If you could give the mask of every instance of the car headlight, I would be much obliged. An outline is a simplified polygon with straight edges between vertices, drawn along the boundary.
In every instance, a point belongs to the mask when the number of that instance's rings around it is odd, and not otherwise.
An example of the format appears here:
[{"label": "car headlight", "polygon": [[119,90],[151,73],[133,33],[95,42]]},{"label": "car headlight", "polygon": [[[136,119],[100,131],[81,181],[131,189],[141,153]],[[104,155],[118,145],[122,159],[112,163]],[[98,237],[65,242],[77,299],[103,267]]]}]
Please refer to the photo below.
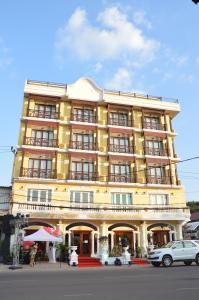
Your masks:
[{"label": "car headlight", "polygon": [[160,251],[156,251],[158,252],[154,252],[154,254],[161,254],[163,252]]}]

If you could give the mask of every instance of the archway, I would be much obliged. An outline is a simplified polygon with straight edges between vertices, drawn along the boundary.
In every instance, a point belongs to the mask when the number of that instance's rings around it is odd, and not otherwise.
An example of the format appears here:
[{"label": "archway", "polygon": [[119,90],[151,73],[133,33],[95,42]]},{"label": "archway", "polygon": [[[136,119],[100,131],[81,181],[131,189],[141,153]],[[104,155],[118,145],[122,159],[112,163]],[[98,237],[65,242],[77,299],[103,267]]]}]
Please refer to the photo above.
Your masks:
[{"label": "archway", "polygon": [[97,256],[99,247],[99,243],[98,242],[99,238],[99,234],[98,227],[95,225],[91,223],[87,222],[74,222],[67,226],[66,225],[65,238],[65,243],[69,248],[72,244],[73,245],[77,246],[77,252],[79,256]]},{"label": "archway", "polygon": [[138,228],[134,224],[124,223],[116,223],[108,227],[109,248],[109,252],[111,252],[114,246],[119,245],[121,245],[122,239],[124,239],[128,240],[129,246],[129,251],[133,257],[134,254],[135,256],[135,252],[136,248],[139,244],[139,239]]},{"label": "archway", "polygon": [[171,224],[167,223],[154,223],[147,227],[147,234],[148,246],[151,247],[160,247],[166,244],[171,241],[175,240],[175,236],[176,234],[175,230],[175,226]]}]

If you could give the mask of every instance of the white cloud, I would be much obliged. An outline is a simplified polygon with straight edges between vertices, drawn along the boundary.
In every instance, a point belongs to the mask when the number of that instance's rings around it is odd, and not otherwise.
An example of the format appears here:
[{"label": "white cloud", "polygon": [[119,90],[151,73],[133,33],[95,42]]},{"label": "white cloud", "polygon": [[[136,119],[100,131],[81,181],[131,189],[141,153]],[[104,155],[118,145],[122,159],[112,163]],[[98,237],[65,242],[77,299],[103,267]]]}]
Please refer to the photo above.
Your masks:
[{"label": "white cloud", "polygon": [[10,55],[10,49],[5,46],[4,40],[0,37],[0,70],[4,70],[5,69],[10,65],[12,64],[13,60],[11,56]]},{"label": "white cloud", "polygon": [[115,74],[114,75],[112,79],[105,84],[106,87],[115,90],[120,90],[124,91],[128,89],[132,89],[132,74],[128,69],[124,68],[119,68]]},{"label": "white cloud", "polygon": [[177,66],[180,67],[185,66],[186,65],[188,61],[188,57],[186,56],[180,56],[175,59],[176,63]]},{"label": "white cloud", "polygon": [[134,22],[138,25],[144,25],[147,29],[151,29],[152,27],[152,25],[150,21],[148,19],[147,21],[146,14],[146,13],[142,11],[138,11],[134,13],[133,16]]},{"label": "white cloud", "polygon": [[151,61],[160,45],[158,41],[145,36],[142,30],[137,27],[128,17],[128,15],[115,6],[108,8],[98,14],[97,19],[98,26],[90,24],[85,9],[77,8],[74,12],[65,25],[58,30],[55,44],[57,57],[63,62],[68,57],[69,51],[76,59],[78,58],[83,61],[93,60],[99,62],[107,60],[120,60],[124,64],[126,60],[138,61],[144,65],[147,62]]},{"label": "white cloud", "polygon": [[103,66],[100,62],[99,62],[95,64],[93,70],[94,68],[94,72],[98,73],[99,72],[102,70]]}]

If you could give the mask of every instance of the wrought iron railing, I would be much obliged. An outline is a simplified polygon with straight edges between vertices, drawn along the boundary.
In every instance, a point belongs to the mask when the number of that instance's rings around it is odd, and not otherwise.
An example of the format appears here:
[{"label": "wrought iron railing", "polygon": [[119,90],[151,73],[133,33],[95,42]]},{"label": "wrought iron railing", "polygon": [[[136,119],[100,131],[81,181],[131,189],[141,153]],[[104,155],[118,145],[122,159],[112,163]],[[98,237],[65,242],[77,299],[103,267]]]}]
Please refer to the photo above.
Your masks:
[{"label": "wrought iron railing", "polygon": [[25,177],[38,178],[55,179],[56,177],[56,170],[47,169],[43,169],[27,168],[22,168],[21,171],[21,177]]},{"label": "wrought iron railing", "polygon": [[172,184],[171,179],[171,177],[169,176],[154,176],[148,175],[147,178],[147,183],[152,184]]},{"label": "wrought iron railing", "polygon": [[43,110],[29,109],[28,110],[28,116],[31,117],[39,118],[50,119],[59,119],[59,113],[57,112],[52,112]]},{"label": "wrought iron railing", "polygon": [[157,123],[150,122],[146,121],[144,121],[143,124],[143,128],[146,129],[158,130],[165,131],[166,129],[166,128],[165,124]]},{"label": "wrought iron railing", "polygon": [[126,153],[135,153],[134,149],[135,148],[131,146],[119,145],[113,144],[109,144],[109,151],[111,152]]},{"label": "wrought iron railing", "polygon": [[128,127],[132,127],[132,120],[130,119],[125,119],[119,118],[109,117],[108,119],[108,123],[109,125],[120,126]]},{"label": "wrought iron railing", "polygon": [[71,171],[69,175],[69,179],[72,180],[76,180],[91,181],[97,181],[98,179],[98,177],[96,173],[92,172],[81,172]]},{"label": "wrought iron railing", "polygon": [[148,147],[146,145],[145,149],[145,153],[146,155],[161,156],[166,156],[166,152],[165,150],[160,148],[156,148]]},{"label": "wrought iron railing", "polygon": [[25,137],[24,142],[25,145],[37,146],[44,147],[57,147],[58,145],[58,140],[56,139],[51,139],[39,138],[29,137]]},{"label": "wrought iron railing", "polygon": [[90,115],[82,113],[83,114],[72,113],[71,118],[72,121],[83,122],[92,123],[96,123],[96,117],[93,113],[93,115]]},{"label": "wrought iron railing", "polygon": [[70,148],[74,149],[87,150],[96,150],[96,144],[94,143],[88,142],[72,141],[70,143]]}]

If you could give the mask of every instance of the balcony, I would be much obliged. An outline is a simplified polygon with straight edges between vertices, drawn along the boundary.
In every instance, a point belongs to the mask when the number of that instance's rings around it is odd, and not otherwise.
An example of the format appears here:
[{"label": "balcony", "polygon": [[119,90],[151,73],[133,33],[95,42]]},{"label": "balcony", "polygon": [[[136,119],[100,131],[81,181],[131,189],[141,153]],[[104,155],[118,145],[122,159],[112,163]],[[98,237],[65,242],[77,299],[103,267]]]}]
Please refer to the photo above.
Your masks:
[{"label": "balcony", "polygon": [[37,118],[52,119],[59,119],[59,113],[57,112],[53,112],[41,110],[29,109],[28,110],[28,116],[31,117]]},{"label": "balcony", "polygon": [[167,206],[163,207],[153,207],[145,205],[116,205],[106,204],[84,203],[69,203],[64,206],[60,206],[60,202],[53,202],[53,204],[47,204],[21,203],[13,202],[13,212],[30,213],[32,217],[40,217],[49,218],[49,213],[51,214],[51,218],[57,218],[58,213],[60,218],[65,218],[66,214],[69,216],[74,217],[74,211],[77,219],[82,219],[82,212],[86,211],[86,215],[88,219],[97,218],[100,220],[103,218],[108,217],[109,220],[118,220],[118,218],[128,220],[132,220],[132,214],[135,220],[168,220],[184,220],[185,218],[190,219],[190,210],[186,207]]},{"label": "balcony", "polygon": [[56,178],[56,171],[54,170],[40,169],[26,168],[22,168],[21,173],[21,177],[37,178],[54,179]]},{"label": "balcony", "polygon": [[81,172],[71,171],[69,175],[69,180],[75,180],[90,181],[97,181],[98,179],[98,178],[97,174],[93,172],[89,173],[85,172]]},{"label": "balcony", "polygon": [[165,131],[166,129],[166,128],[165,124],[151,122],[145,121],[143,123],[143,128],[146,129],[157,130],[161,131]]},{"label": "balcony", "polygon": [[109,151],[111,152],[126,153],[135,153],[134,151],[134,147],[122,145],[110,144],[109,147]]},{"label": "balcony", "polygon": [[29,137],[25,137],[24,144],[27,145],[43,147],[58,147],[58,141],[57,139],[53,139],[37,138]]},{"label": "balcony", "polygon": [[96,123],[96,117],[93,113],[93,115],[83,114],[84,113],[80,114],[72,113],[71,117],[71,121],[82,122],[92,123]]},{"label": "balcony", "polygon": [[166,151],[163,149],[159,148],[145,147],[145,155],[160,156],[166,156]]},{"label": "balcony", "polygon": [[116,126],[131,127],[132,127],[132,121],[129,119],[124,118],[124,119],[109,117],[108,120],[108,125]]},{"label": "balcony", "polygon": [[147,183],[150,184],[172,184],[171,179],[171,177],[169,176],[154,176],[148,175],[147,178]]},{"label": "balcony", "polygon": [[95,151],[96,149],[96,145],[95,143],[85,142],[75,141],[71,141],[70,143],[70,147],[71,149],[86,150]]},{"label": "balcony", "polygon": [[108,179],[109,182],[113,182],[126,183],[131,183],[135,182],[134,177],[133,175],[129,174],[117,174],[111,173],[113,174],[109,174]]}]

